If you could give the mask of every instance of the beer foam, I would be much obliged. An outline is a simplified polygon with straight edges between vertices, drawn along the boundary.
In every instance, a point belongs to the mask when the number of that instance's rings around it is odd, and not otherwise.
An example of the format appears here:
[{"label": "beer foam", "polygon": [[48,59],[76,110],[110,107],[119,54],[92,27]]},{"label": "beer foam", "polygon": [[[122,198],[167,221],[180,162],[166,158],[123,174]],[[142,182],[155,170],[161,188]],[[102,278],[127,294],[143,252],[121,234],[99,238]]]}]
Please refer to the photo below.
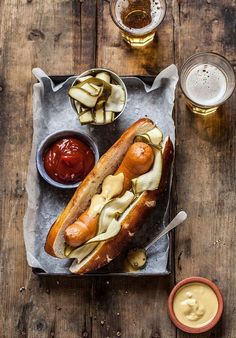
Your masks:
[{"label": "beer foam", "polygon": [[120,26],[124,28],[127,31],[131,33],[144,34],[147,32],[150,32],[153,28],[153,31],[156,27],[162,20],[165,14],[165,10],[164,1],[160,0],[150,0],[151,6],[151,14],[152,20],[150,24],[142,28],[130,28],[125,25],[122,21],[121,15],[122,11],[128,8],[130,0],[118,0],[116,4],[115,11],[116,18]]},{"label": "beer foam", "polygon": [[225,74],[221,70],[215,66],[210,64],[199,64],[190,71],[186,79],[186,93],[189,98],[194,102],[201,105],[205,106],[209,106],[216,105],[222,101],[226,92],[227,86],[227,82]]}]

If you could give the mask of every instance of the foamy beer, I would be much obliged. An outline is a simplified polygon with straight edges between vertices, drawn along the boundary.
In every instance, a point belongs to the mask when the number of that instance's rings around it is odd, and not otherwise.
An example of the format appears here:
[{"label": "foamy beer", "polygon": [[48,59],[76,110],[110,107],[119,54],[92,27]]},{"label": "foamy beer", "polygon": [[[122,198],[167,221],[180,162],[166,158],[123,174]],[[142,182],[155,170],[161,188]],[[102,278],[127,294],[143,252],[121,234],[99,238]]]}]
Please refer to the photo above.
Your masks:
[{"label": "foamy beer", "polygon": [[235,76],[233,68],[227,59],[215,53],[200,53],[191,56],[183,65],[180,74],[180,85],[186,97],[188,107],[195,113],[204,115],[212,113],[216,111],[220,105],[224,103],[231,95],[235,87]]},{"label": "foamy beer", "polygon": [[139,46],[143,46],[147,44],[153,40],[156,32],[157,28],[160,24],[164,18],[166,11],[166,4],[165,0],[110,0],[110,10],[112,18],[115,23],[121,30],[122,35],[125,41],[131,45],[135,47]]}]

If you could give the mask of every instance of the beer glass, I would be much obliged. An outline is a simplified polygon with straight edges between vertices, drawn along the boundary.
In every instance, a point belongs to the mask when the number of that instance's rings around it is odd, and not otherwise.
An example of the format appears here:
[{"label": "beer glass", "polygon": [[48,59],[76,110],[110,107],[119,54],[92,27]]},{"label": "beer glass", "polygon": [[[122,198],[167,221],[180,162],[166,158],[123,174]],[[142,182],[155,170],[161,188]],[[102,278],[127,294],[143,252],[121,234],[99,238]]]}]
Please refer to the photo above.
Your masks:
[{"label": "beer glass", "polygon": [[154,38],[157,28],[163,20],[165,16],[166,10],[166,0],[110,0],[110,12],[113,20],[116,25],[120,28],[122,36],[127,43],[134,47],[144,46],[151,42]]},{"label": "beer glass", "polygon": [[203,115],[207,115],[216,111],[222,103],[223,104],[232,94],[235,87],[235,76],[233,67],[227,59],[217,53],[209,52],[204,53],[198,53],[189,57],[182,67],[180,73],[180,85],[186,98],[186,103],[192,112]]}]

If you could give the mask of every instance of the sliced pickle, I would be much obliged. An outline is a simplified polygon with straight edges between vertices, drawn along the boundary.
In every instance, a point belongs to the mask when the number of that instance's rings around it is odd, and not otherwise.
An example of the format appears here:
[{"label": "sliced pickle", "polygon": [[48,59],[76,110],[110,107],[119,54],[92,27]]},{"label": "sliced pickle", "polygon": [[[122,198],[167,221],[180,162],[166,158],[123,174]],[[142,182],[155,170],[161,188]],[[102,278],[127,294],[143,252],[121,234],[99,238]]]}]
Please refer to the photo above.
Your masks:
[{"label": "sliced pickle", "polygon": [[99,219],[99,223],[98,228],[100,233],[101,233],[107,230],[113,219],[117,218],[126,210],[133,200],[134,198],[134,194],[130,191],[126,191],[124,195],[120,197],[114,199],[107,203],[102,210]]},{"label": "sliced pickle", "polygon": [[101,88],[97,86],[94,86],[91,82],[91,84],[86,82],[84,83],[83,83],[78,87],[76,85],[76,88],[79,88],[82,89],[90,95],[93,96],[98,97],[101,91]]},{"label": "sliced pickle", "polygon": [[85,106],[91,108],[95,107],[98,97],[96,96],[92,96],[82,89],[80,88],[75,87],[71,87],[68,93],[71,98],[79,102]]},{"label": "sliced pickle", "polygon": [[98,243],[91,243],[87,244],[87,243],[83,245],[82,246],[77,248],[70,252],[70,254],[66,257],[71,258],[75,258],[77,259],[77,263],[79,263],[86,257],[96,248],[97,244]]},{"label": "sliced pickle", "polygon": [[[105,241],[109,240],[115,237],[119,232],[121,228],[121,222],[117,221],[116,219],[112,219],[112,220],[106,229],[106,231],[102,227],[99,227],[97,236],[94,237],[88,241],[83,245],[69,252],[70,253],[66,256],[69,258],[77,258],[78,262],[76,263],[79,263],[86,257],[95,249],[98,244],[98,242]],[[105,232],[102,233],[102,231],[105,231]]]},{"label": "sliced pickle", "polygon": [[74,260],[72,264],[69,269],[71,273],[78,273],[78,272],[81,268],[85,264],[89,261],[94,254],[95,249],[96,250],[98,250],[103,246],[103,242],[99,242],[95,243],[91,243],[88,245],[94,245],[94,247],[95,248],[91,249],[90,253],[81,260]]},{"label": "sliced pickle", "polygon": [[95,88],[99,87],[101,89],[99,95],[107,99],[111,94],[112,90],[112,86],[111,84],[104,81],[98,78],[93,77],[88,79],[83,82],[76,84],[76,88],[80,88],[84,86],[86,84],[87,86],[87,84],[91,85]]},{"label": "sliced pickle", "polygon": [[88,84],[95,90],[96,90],[99,95],[101,92],[101,87],[96,85],[92,83]]},{"label": "sliced pickle", "polygon": [[[108,101],[110,96],[111,96],[112,90],[112,85],[104,81],[103,82],[103,86],[97,102],[97,107],[100,108],[100,107],[105,105]],[[102,81],[101,79],[100,81]]]},{"label": "sliced pickle", "polygon": [[100,79],[110,84],[110,75],[106,72],[101,72],[96,74],[96,78]]},{"label": "sliced pickle", "polygon": [[79,81],[76,85],[73,86],[77,86],[75,87],[79,88],[85,84],[85,83],[90,84],[92,84],[96,86],[102,87],[104,85],[104,81],[100,79],[95,78],[95,77],[92,76],[83,81]]},{"label": "sliced pickle", "polygon": [[96,111],[102,108],[104,110],[105,101],[104,100],[102,101],[97,102],[95,107],[94,110]]},{"label": "sliced pickle", "polygon": [[[102,193],[98,195],[98,194],[93,196],[88,212],[93,218],[98,214],[99,214],[106,203],[112,198],[120,194],[123,189],[124,178],[124,174],[122,173],[116,175],[110,175],[105,178],[102,185]],[[67,253],[66,257],[72,258],[76,258],[79,264],[86,257],[97,247],[99,240],[96,240],[96,243],[88,242],[81,246],[75,249],[70,250],[71,247],[67,248],[67,245],[65,249]],[[111,231],[111,234],[107,234],[107,238],[110,238],[111,235],[115,237],[114,233],[118,232],[118,225],[113,224],[109,231]],[[100,235],[103,229],[98,228],[97,236]],[[114,225],[115,229],[112,229]]]},{"label": "sliced pickle", "polygon": [[152,167],[150,171],[132,180],[132,184],[133,190],[135,194],[139,194],[147,190],[154,190],[158,188],[160,181],[162,173],[162,152],[158,149],[154,148],[155,157],[153,166]]},{"label": "sliced pickle", "polygon": [[120,222],[115,219],[113,219],[109,225],[106,231],[106,232],[100,234],[94,237],[87,242],[88,243],[93,243],[98,242],[105,241],[109,240],[113,238],[120,232],[121,226]]},{"label": "sliced pickle", "polygon": [[87,80],[93,77],[94,76],[89,75],[87,76],[85,76],[77,78],[76,81],[77,83],[86,81]]},{"label": "sliced pickle", "polygon": [[91,77],[84,80],[86,81],[76,83],[74,86],[69,89],[69,96],[73,98],[83,104],[84,106],[92,108],[97,104],[97,101],[101,102],[101,101],[105,102],[107,100],[111,93],[111,85],[108,83],[100,79],[92,77]]},{"label": "sliced pickle", "polygon": [[77,78],[73,86],[69,90],[69,95],[74,101],[75,107],[79,116],[87,112],[86,108],[93,108],[92,115],[87,113],[85,118],[80,119],[82,124],[85,124],[93,122],[97,124],[101,124],[110,123],[114,121],[116,112],[119,112],[123,109],[125,101],[125,93],[121,85],[114,85],[110,83],[111,79],[109,73],[103,72],[99,72],[95,77],[91,76],[86,76],[79,78]]},{"label": "sliced pickle", "polygon": [[86,111],[88,112],[85,112],[79,116],[79,118],[81,125],[84,125],[90,123],[94,121],[92,112],[90,111]]},{"label": "sliced pickle", "polygon": [[111,90],[111,95],[109,96],[105,106],[105,111],[119,112],[123,109],[125,101],[125,93],[123,89],[120,85],[111,85],[112,89]]},{"label": "sliced pickle", "polygon": [[136,136],[134,141],[137,142],[144,142],[156,147],[158,147],[160,144],[163,138],[163,135],[159,128],[156,127],[151,130],[147,132],[144,134]]},{"label": "sliced pickle", "polygon": [[143,249],[134,248],[136,249],[130,249],[127,255],[127,259],[130,264],[133,268],[137,270],[143,268],[145,265],[147,260],[146,251]]},{"label": "sliced pickle", "polygon": [[105,121],[106,123],[110,123],[114,121],[115,117],[115,113],[110,111],[109,112],[105,112]]},{"label": "sliced pickle", "polygon": [[94,111],[95,122],[98,124],[104,124],[105,122],[105,112],[103,107],[99,108],[99,109]]},{"label": "sliced pickle", "polygon": [[91,112],[92,114],[92,112],[91,108],[85,107],[81,105],[80,115],[82,115],[88,112]]},{"label": "sliced pickle", "polygon": [[67,257],[69,257],[70,253],[74,250],[74,247],[72,247],[65,243],[64,255]]},{"label": "sliced pickle", "polygon": [[[95,249],[98,249],[103,245],[102,242],[98,242],[94,243],[89,243],[90,246],[92,247],[86,248],[86,251],[80,247],[74,250],[73,252],[73,256],[77,256],[73,258],[77,258],[78,261],[74,261],[71,266],[70,269],[71,272],[75,272],[79,270],[82,265],[89,260]],[[121,216],[118,221],[120,224],[121,225],[124,219],[130,211],[133,207],[134,208],[139,199],[139,198],[143,198],[141,194],[137,199],[133,201]],[[74,251],[80,249],[82,250],[77,251],[77,255]],[[83,247],[87,246],[88,244],[84,244]],[[92,244],[94,244],[93,248],[92,245]],[[99,230],[98,233],[99,234],[100,234]],[[89,250],[89,254],[87,254],[88,252]]]}]

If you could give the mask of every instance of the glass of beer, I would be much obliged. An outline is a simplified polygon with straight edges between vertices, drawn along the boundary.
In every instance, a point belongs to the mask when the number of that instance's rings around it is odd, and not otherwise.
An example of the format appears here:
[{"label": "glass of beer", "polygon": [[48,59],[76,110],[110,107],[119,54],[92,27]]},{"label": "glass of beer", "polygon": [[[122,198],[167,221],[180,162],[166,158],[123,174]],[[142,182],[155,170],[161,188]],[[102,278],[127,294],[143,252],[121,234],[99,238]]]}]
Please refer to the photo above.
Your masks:
[{"label": "glass of beer", "polygon": [[114,22],[120,29],[123,37],[125,41],[129,44],[134,47],[144,46],[151,42],[154,38],[157,28],[163,20],[165,16],[166,10],[166,0],[110,0],[110,12]]},{"label": "glass of beer", "polygon": [[222,103],[223,104],[232,94],[235,87],[235,75],[233,67],[227,59],[217,53],[208,52],[202,53],[195,54],[188,58],[186,62],[183,65],[180,72],[180,85],[186,98],[186,103],[192,112],[203,115],[207,115],[216,111]]}]

